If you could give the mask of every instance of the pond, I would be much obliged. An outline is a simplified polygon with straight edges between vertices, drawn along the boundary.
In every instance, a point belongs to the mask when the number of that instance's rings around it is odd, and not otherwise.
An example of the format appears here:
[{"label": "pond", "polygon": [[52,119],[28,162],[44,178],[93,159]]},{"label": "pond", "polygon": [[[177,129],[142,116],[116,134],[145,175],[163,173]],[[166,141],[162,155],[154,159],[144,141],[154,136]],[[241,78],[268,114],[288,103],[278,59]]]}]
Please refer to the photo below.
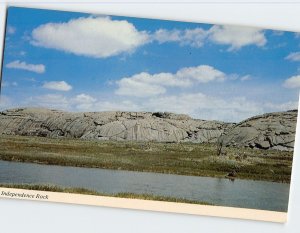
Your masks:
[{"label": "pond", "polygon": [[0,183],[9,183],[18,184],[22,183],[33,184],[49,184],[66,187],[78,187],[110,194],[123,193],[149,194],[162,196],[180,198],[211,203],[215,205],[224,206],[269,210],[287,212],[289,193],[289,184],[271,182],[244,180],[236,179],[232,181],[228,179],[177,175],[130,171],[89,168],[71,167],[14,162],[0,161]]}]

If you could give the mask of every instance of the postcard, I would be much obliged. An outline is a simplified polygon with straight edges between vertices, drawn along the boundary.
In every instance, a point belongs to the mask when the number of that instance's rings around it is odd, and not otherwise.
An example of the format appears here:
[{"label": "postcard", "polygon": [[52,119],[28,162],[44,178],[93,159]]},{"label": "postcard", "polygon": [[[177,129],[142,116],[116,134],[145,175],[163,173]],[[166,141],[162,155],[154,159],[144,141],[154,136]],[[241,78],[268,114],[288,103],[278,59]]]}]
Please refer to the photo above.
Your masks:
[{"label": "postcard", "polygon": [[15,7],[8,7],[7,13],[1,81],[0,124],[0,198],[11,198],[169,212],[260,220],[265,221],[286,222],[295,139],[300,79],[299,66],[300,62],[299,33],[233,25],[218,25],[118,16]]}]

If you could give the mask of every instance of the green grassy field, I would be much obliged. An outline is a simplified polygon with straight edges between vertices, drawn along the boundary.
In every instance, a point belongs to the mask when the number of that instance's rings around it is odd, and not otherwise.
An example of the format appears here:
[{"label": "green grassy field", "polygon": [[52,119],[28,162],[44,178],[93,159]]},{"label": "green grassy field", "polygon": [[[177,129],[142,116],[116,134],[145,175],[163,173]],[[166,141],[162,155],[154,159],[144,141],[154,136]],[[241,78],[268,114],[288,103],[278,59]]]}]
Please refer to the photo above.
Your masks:
[{"label": "green grassy field", "polygon": [[264,180],[290,183],[292,160],[292,152],[284,152],[273,150],[264,150],[240,148],[226,148],[226,156],[217,156],[217,144],[168,143],[117,142],[111,141],[90,141],[71,139],[52,139],[40,137],[14,136],[2,136],[0,138],[0,160],[26,162],[54,165],[100,168],[149,172],[164,173],[196,176],[225,177],[229,172],[236,171],[236,177],[242,179]]},{"label": "green grassy field", "polygon": [[0,187],[19,189],[34,190],[44,191],[55,192],[71,193],[89,195],[106,196],[124,198],[138,199],[149,200],[163,201],[170,202],[174,202],[187,203],[194,204],[209,205],[213,205],[207,202],[195,201],[182,198],[175,198],[162,196],[158,196],[146,194],[123,193],[109,194],[105,193],[101,193],[94,191],[82,188],[72,188],[62,187],[51,185],[41,185],[19,184],[7,184],[5,183],[1,184],[0,182]]}]

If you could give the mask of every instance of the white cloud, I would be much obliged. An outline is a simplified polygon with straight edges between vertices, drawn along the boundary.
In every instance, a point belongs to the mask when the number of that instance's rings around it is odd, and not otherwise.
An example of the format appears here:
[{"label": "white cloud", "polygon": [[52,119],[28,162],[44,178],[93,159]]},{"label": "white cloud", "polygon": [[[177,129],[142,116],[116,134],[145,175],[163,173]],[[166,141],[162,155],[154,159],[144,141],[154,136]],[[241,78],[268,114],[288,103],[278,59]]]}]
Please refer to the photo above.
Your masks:
[{"label": "white cloud", "polygon": [[32,82],[36,82],[36,79],[34,78],[24,78],[25,81]]},{"label": "white cloud", "polygon": [[40,107],[53,109],[62,110],[70,110],[71,108],[69,100],[64,96],[59,94],[45,94],[47,95],[43,95],[30,97],[26,99],[22,102],[22,105],[27,106],[36,107]]},{"label": "white cloud", "polygon": [[172,30],[160,29],[156,31],[155,31],[153,35],[152,34],[152,39],[158,41],[159,43],[172,42],[177,42],[181,40],[182,31],[176,29]]},{"label": "white cloud", "polygon": [[202,65],[195,67],[189,67],[183,68],[179,70],[174,74],[170,73],[165,73],[151,74],[144,72],[128,77],[123,78],[116,82],[119,88],[114,92],[119,95],[131,96],[140,97],[146,97],[158,95],[166,93],[166,87],[179,87],[183,88],[190,87],[194,83],[207,83],[213,81],[224,81],[226,77],[224,73],[210,66],[206,65]]},{"label": "white cloud", "polygon": [[267,112],[278,111],[284,111],[296,109],[298,108],[298,101],[287,101],[289,102],[281,103],[276,103],[278,104],[270,103],[264,103],[263,105]]},{"label": "white cloud", "polygon": [[99,101],[93,105],[93,111],[142,111],[142,107],[139,105],[129,100],[111,101],[105,101],[101,100],[103,101]]},{"label": "white cloud", "polygon": [[242,81],[248,81],[252,79],[251,75],[246,75],[244,76],[243,76],[239,79]]},{"label": "white cloud", "polygon": [[[113,96],[109,99],[105,98],[101,100],[84,93],[71,97],[67,97],[60,94],[49,94],[31,97],[24,100],[17,99],[14,106],[20,106],[42,107],[61,110],[72,111],[127,111],[148,111],[152,112],[159,111],[187,114],[196,119],[217,120],[228,122],[238,122],[247,118],[267,112],[285,111],[292,109],[296,109],[298,105],[298,101],[289,101],[284,103],[268,102],[261,101],[259,102],[252,101],[244,97],[233,97],[225,98],[216,96],[215,93],[211,94],[205,94],[200,92],[192,93],[181,93],[177,94],[156,96],[149,98],[139,98],[131,100],[125,98],[117,99]],[[13,106],[13,102],[7,98],[4,100],[0,100],[1,105],[0,109]]]},{"label": "white cloud", "polygon": [[47,108],[60,110],[71,111],[77,111],[84,112],[93,111],[91,112],[100,111],[140,111],[141,109],[139,105],[128,100],[100,100],[82,92],[81,94],[71,97],[67,97],[61,94],[49,94],[34,96],[28,98],[24,100],[18,101],[20,106],[42,107]]},{"label": "white cloud", "polygon": [[204,29],[200,28],[197,28],[193,29],[180,30],[176,29],[172,30],[161,29],[157,30],[152,36],[152,39],[159,42],[159,43],[174,42],[179,42],[180,45],[187,45],[198,48],[202,46],[207,35],[207,33]]},{"label": "white cloud", "polygon": [[30,41],[32,45],[48,48],[50,48],[74,54],[97,58],[104,58],[134,51],[137,48],[145,44],[153,42],[164,43],[175,42],[182,46],[189,46],[199,48],[207,41],[219,44],[230,45],[229,50],[237,50],[244,46],[251,45],[262,46],[266,44],[267,40],[263,30],[251,27],[229,26],[220,26],[216,25],[207,30],[200,27],[192,29],[186,29],[182,30],[176,29],[160,29],[152,33],[144,31],[140,31],[131,23],[125,20],[112,20],[111,18],[102,16],[92,16],[85,18],[84,17],[73,19],[67,22],[57,23],[49,23],[41,25],[33,30],[31,33]]},{"label": "white cloud", "polygon": [[286,80],[285,81],[283,85],[284,87],[289,88],[300,88],[300,75],[295,75],[297,76],[293,76],[289,78]]},{"label": "white cloud", "polygon": [[229,51],[237,50],[244,46],[255,45],[260,47],[265,45],[267,41],[263,30],[255,28],[250,27],[234,26],[222,26],[216,25],[207,30],[200,28],[181,30],[175,29],[171,30],[161,29],[156,31],[152,36],[152,40],[157,41],[160,43],[173,42],[177,42],[181,45],[187,45],[198,48],[202,46],[207,40],[214,43],[228,45],[230,46]]},{"label": "white cloud", "polygon": [[258,102],[252,101],[244,97],[233,97],[225,99],[214,95],[207,95],[199,92],[197,93],[183,93],[176,95],[169,95],[154,97],[143,101],[139,106],[139,111],[163,111],[178,113],[187,114],[197,119],[215,120],[219,120],[227,122],[238,122],[247,118],[267,112],[282,111],[296,109],[298,105],[298,101],[291,101],[284,103],[279,103],[281,104]]},{"label": "white cloud", "polygon": [[254,115],[262,113],[263,111],[262,107],[258,104],[254,102],[249,101],[245,98],[234,98],[225,100],[221,98],[206,95],[202,93],[193,93],[191,94],[185,93],[178,95],[167,96],[152,98],[149,100],[144,102],[144,109],[152,111],[166,111],[178,113],[184,113],[199,119],[216,120],[216,119],[225,121],[230,122],[236,122],[245,119]]},{"label": "white cloud", "polygon": [[[166,90],[163,86],[156,84],[148,82],[147,81],[148,77],[152,77],[150,74],[146,73],[141,73],[139,74],[138,74],[128,78],[124,78],[118,81],[117,80],[118,89],[114,92],[118,95],[132,96],[139,97],[145,97],[162,94],[166,92]],[[144,80],[140,77],[145,77]]]},{"label": "white cloud", "polygon": [[45,82],[43,86],[43,88],[54,90],[61,91],[70,91],[72,88],[73,87],[64,81],[51,81],[49,82]]},{"label": "white cloud", "polygon": [[82,55],[97,58],[103,58],[116,55],[125,52],[130,52],[142,45],[148,42],[148,35],[146,32],[137,30],[134,25],[124,20],[113,20],[108,17],[92,17],[84,18],[73,19],[65,23],[50,23],[39,26],[32,31],[32,38],[31,42],[33,45],[60,50],[78,55]]},{"label": "white cloud", "polygon": [[87,94],[82,93],[73,97],[66,97],[65,95],[59,94],[49,94],[34,96],[28,98],[23,101],[21,101],[21,105],[26,106],[41,107],[60,110],[73,111],[96,111],[95,106],[97,99]]},{"label": "white cloud", "polygon": [[175,75],[176,78],[179,79],[188,79],[195,80],[198,82],[203,83],[207,83],[213,81],[224,81],[226,77],[226,75],[222,72],[210,66],[206,65],[199,65],[201,66],[193,67],[189,67],[180,69]]},{"label": "white cloud", "polygon": [[16,61],[11,62],[7,64],[6,63],[6,68],[15,69],[20,69],[29,71],[37,73],[41,73],[40,74],[45,72],[45,65],[41,64],[27,64],[26,62],[22,62],[18,60],[14,60]]},{"label": "white cloud", "polygon": [[16,32],[16,28],[12,26],[8,25],[6,31],[7,29],[7,34],[12,35]]},{"label": "white cloud", "polygon": [[133,96],[140,97],[145,97],[162,94],[166,92],[166,86],[173,87],[186,87],[191,85],[191,83],[188,79],[180,78],[173,74],[169,73],[160,73],[151,75],[151,74],[145,72],[141,72],[143,73],[136,74],[130,77],[127,77],[117,81],[118,89],[116,90],[116,94],[121,95]]},{"label": "white cloud", "polygon": [[77,95],[76,97],[72,99],[73,104],[75,104],[75,107],[76,109],[84,111],[93,109],[93,106],[94,104],[97,100],[91,96],[87,94],[82,94],[84,93]]},{"label": "white cloud", "polygon": [[293,61],[300,61],[300,52],[292,52],[294,53],[290,53],[285,59]]},{"label": "white cloud", "polygon": [[96,101],[96,99],[89,95],[85,94],[81,94],[77,95],[74,99],[74,102],[81,104],[84,103],[92,103]]},{"label": "white cloud", "polygon": [[18,83],[14,81],[12,82],[2,81],[1,84],[2,89],[4,87],[14,87],[18,86]]},{"label": "white cloud", "polygon": [[209,39],[213,42],[220,44],[228,45],[230,46],[229,50],[237,50],[244,46],[251,45],[255,45],[260,47],[265,45],[267,41],[266,37],[265,39],[264,31],[260,29],[250,27],[234,26],[223,26],[215,25],[209,29]]}]

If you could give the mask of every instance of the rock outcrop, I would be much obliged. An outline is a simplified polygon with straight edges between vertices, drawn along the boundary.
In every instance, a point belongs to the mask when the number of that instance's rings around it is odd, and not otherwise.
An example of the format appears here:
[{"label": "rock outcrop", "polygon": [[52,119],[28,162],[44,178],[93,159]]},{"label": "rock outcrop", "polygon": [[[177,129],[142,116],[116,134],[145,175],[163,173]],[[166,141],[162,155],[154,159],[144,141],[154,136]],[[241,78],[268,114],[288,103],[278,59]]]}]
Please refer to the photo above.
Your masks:
[{"label": "rock outcrop", "polygon": [[289,151],[293,150],[294,146],[297,115],[297,110],[275,113],[270,113],[250,118],[237,124],[193,119],[185,114],[178,114],[158,112],[153,113],[149,112],[97,112],[75,113],[38,108],[20,108],[0,112],[0,134],[13,135],[24,135],[39,136],[53,138],[78,138],[90,140],[144,141],[165,142],[179,142],[208,143],[218,142],[221,148],[230,146],[239,147],[246,147],[262,149],[273,149]]},{"label": "rock outcrop", "polygon": [[220,146],[224,147],[228,146],[245,147],[255,148],[262,149],[274,149],[286,151],[292,151],[294,147],[295,136],[297,116],[297,110],[292,110],[292,111],[273,113],[269,113],[258,116],[253,117],[239,123],[230,128],[226,129],[218,141]]},{"label": "rock outcrop", "polygon": [[216,121],[209,121],[193,119],[186,115],[181,114],[165,113],[158,112],[154,113],[146,112],[98,112],[74,113],[38,108],[21,108],[0,112],[0,134],[13,135],[24,135],[39,136],[53,138],[59,138],[63,137],[70,138],[77,138],[95,140],[117,140],[121,141],[125,140],[142,141],[171,142],[192,142],[196,143],[211,142],[216,142],[225,129],[232,126],[233,124]]}]

